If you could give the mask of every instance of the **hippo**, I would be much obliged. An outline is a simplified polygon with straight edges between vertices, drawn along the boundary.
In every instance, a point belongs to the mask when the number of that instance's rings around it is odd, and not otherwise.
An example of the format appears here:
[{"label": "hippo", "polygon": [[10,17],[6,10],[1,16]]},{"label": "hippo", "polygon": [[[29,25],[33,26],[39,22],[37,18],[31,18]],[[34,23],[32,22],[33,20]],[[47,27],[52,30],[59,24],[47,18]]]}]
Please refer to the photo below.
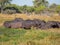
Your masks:
[{"label": "hippo", "polygon": [[14,22],[10,23],[11,27],[12,28],[22,28],[22,22]]},{"label": "hippo", "polygon": [[30,20],[31,19],[24,20],[21,18],[17,18],[11,21],[5,21],[3,25],[8,28],[22,28],[27,29],[31,29],[31,27],[35,27],[37,29],[45,29],[56,28],[60,28],[60,22],[56,21],[50,21],[46,22],[43,20],[36,19]]},{"label": "hippo", "polygon": [[46,22],[42,20],[36,19],[33,20],[36,28],[42,28],[45,24]]},{"label": "hippo", "polygon": [[31,29],[32,26],[33,28],[33,23],[34,25],[33,20],[28,19],[24,21],[23,24],[23,28],[26,29]]},{"label": "hippo", "polygon": [[21,28],[22,26],[22,24],[24,20],[20,18],[16,18],[15,20],[9,21],[5,21],[3,25],[8,28]]},{"label": "hippo", "polygon": [[59,27],[56,21],[48,21],[45,26],[45,28],[49,29],[52,28],[59,28]]}]

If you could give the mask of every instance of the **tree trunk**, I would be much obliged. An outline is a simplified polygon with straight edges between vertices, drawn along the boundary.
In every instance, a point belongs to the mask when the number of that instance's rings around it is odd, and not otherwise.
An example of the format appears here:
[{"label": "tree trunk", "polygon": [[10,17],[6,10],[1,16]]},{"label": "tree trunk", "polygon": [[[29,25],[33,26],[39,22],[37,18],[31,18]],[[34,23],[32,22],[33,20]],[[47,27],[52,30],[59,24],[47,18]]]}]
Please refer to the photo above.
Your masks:
[{"label": "tree trunk", "polygon": [[3,7],[1,7],[1,13],[3,13]]},{"label": "tree trunk", "polygon": [[2,2],[1,7],[1,13],[3,13],[3,8],[4,6]]}]

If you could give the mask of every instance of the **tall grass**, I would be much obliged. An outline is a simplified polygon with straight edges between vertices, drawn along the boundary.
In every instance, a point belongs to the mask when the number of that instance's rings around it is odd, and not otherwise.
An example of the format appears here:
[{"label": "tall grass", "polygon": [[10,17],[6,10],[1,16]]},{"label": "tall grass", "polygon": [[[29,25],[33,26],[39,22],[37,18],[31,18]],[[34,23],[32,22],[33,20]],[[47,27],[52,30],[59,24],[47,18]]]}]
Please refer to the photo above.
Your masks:
[{"label": "tall grass", "polygon": [[56,30],[56,32],[44,30],[39,30],[41,29],[36,30],[30,29],[32,30],[19,29],[11,29],[3,27],[0,27],[0,44],[3,45],[60,45],[60,32],[59,34]]},{"label": "tall grass", "polygon": [[3,27],[4,20],[5,21],[16,19],[15,18],[16,15],[16,18],[23,18],[24,20],[29,19],[34,19],[34,18],[47,21],[60,21],[60,16],[56,15],[58,16],[45,16],[31,15],[30,16],[23,14],[16,14],[10,15],[0,14],[0,45],[60,45],[60,29],[51,29],[47,30],[49,29],[45,30],[37,29],[33,29],[33,28],[29,30],[21,29],[12,29]]}]

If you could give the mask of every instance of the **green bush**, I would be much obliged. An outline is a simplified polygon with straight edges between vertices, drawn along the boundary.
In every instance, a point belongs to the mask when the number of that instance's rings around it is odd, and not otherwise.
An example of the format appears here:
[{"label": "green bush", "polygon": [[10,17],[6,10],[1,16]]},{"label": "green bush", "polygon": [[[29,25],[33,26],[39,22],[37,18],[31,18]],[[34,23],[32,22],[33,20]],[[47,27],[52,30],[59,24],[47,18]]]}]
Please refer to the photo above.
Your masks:
[{"label": "green bush", "polygon": [[35,7],[35,11],[36,13],[40,13],[42,11],[46,9],[47,8],[43,5],[40,6],[36,8]]},{"label": "green bush", "polygon": [[21,7],[22,9],[22,7],[15,4],[9,4],[11,5],[6,5],[5,8],[8,7],[13,7],[19,11],[21,14],[22,10]]}]

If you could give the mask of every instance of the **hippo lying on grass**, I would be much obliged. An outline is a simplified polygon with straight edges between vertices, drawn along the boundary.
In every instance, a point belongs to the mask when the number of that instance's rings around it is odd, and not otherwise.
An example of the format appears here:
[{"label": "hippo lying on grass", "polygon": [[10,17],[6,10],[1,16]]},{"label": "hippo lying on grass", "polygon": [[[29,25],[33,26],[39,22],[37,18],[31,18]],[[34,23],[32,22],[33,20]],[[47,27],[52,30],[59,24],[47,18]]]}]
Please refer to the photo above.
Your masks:
[{"label": "hippo lying on grass", "polygon": [[60,28],[60,22],[56,21],[50,21],[46,22],[46,23],[43,27],[42,29],[46,29],[55,28]]},{"label": "hippo lying on grass", "polygon": [[10,26],[11,21],[5,21],[3,25],[8,28],[11,28],[11,24]]},{"label": "hippo lying on grass", "polygon": [[22,26],[22,24],[24,20],[20,18],[16,18],[15,20],[10,21],[6,21],[4,22],[4,26],[8,28],[21,28]]},{"label": "hippo lying on grass", "polygon": [[21,18],[16,18],[15,20],[9,21],[5,21],[3,25],[8,28],[22,28],[27,29],[31,29],[31,27],[36,27],[36,29],[45,29],[56,28],[60,28],[60,22],[56,21],[50,21],[46,22],[42,20],[37,19],[31,20],[30,19],[24,20]]},{"label": "hippo lying on grass", "polygon": [[37,19],[34,19],[33,21],[35,25],[33,26],[37,28],[38,28],[38,29],[43,27],[46,23],[45,21]]}]

